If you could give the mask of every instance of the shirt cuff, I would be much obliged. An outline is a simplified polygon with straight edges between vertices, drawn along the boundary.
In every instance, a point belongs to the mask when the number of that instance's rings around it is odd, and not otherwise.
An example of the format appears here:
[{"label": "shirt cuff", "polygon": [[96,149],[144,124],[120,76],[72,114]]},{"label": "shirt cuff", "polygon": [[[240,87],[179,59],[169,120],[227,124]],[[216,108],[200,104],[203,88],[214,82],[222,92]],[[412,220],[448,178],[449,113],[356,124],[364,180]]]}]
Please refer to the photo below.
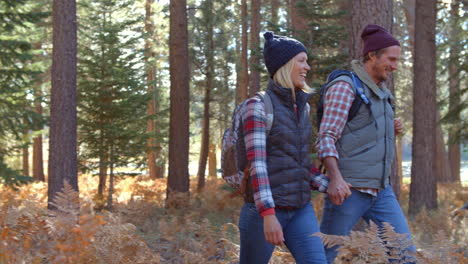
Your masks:
[{"label": "shirt cuff", "polygon": [[275,209],[273,208],[269,208],[265,210],[266,211],[261,212],[261,216],[264,217],[267,215],[275,215]]}]

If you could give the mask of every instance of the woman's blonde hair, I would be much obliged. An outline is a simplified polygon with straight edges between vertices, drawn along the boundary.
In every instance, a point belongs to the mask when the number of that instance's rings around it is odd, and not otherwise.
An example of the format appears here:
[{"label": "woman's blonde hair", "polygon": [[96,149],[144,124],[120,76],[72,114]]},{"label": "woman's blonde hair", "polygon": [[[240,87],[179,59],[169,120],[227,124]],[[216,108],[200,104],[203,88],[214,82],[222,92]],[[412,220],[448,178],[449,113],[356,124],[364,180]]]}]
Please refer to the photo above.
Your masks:
[{"label": "woman's blonde hair", "polygon": [[[288,88],[295,89],[293,82],[291,78],[291,74],[293,67],[296,62],[295,57],[294,57],[290,60],[284,65],[274,74],[273,79],[275,82],[283,87]],[[299,88],[302,90],[307,93],[311,93],[312,89],[304,82],[304,86]]]}]

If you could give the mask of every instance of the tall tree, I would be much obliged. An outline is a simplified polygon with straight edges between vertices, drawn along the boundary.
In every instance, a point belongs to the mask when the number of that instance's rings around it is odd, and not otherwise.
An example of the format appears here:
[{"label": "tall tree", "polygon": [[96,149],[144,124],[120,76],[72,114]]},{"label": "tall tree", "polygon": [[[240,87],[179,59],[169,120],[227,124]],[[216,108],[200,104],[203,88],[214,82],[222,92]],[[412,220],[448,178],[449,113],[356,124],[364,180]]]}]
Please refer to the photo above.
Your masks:
[{"label": "tall tree", "polygon": [[62,189],[65,180],[78,192],[77,161],[77,92],[76,88],[77,56],[77,35],[76,12],[76,4],[75,0],[53,0],[53,52],[52,73],[50,127],[48,183],[48,209],[57,209],[51,203],[54,199],[57,193]]},{"label": "tall tree", "polygon": [[176,193],[185,193],[188,197],[189,189],[188,158],[189,152],[189,82],[190,76],[188,58],[188,41],[187,18],[186,0],[170,0],[170,34],[169,38],[170,50],[170,75],[171,85],[170,98],[171,102],[170,107],[170,126],[169,149],[169,170],[167,191],[166,206],[171,207],[185,206],[188,202],[188,198],[184,200],[180,203],[176,203]]},{"label": "tall tree", "polygon": [[[148,94],[152,97],[148,102],[147,108],[147,112],[148,116],[152,117],[156,114],[154,94],[156,89],[154,82],[155,74],[155,69],[151,62],[154,56],[154,52],[152,48],[152,39],[154,36],[154,27],[152,19],[152,6],[153,0],[146,0],[145,5],[145,30],[146,34],[145,45],[145,57],[147,70],[147,76]],[[154,179],[158,178],[158,170],[156,162],[156,152],[155,150],[156,144],[154,136],[156,128],[155,124],[155,120],[153,118],[149,118],[147,122],[147,132],[149,136],[147,140],[147,158],[148,162],[149,174],[150,179]]]},{"label": "tall tree", "polygon": [[261,21],[261,14],[260,10],[261,4],[261,0],[251,0],[251,12],[252,16],[250,36],[250,51],[251,51],[249,63],[250,67],[249,86],[249,97],[251,97],[257,93],[260,89],[260,72],[263,67],[260,64],[260,58],[262,53],[260,47],[260,36],[259,36],[261,28],[260,19]]},{"label": "tall tree", "polygon": [[6,165],[4,160],[11,153],[16,153],[24,145],[22,136],[25,131],[33,128],[32,122],[40,121],[38,117],[31,109],[31,103],[28,98],[31,94],[31,83],[34,77],[38,72],[31,67],[32,53],[32,47],[31,42],[27,37],[31,32],[31,28],[35,29],[40,28],[39,23],[48,14],[35,10],[36,3],[32,1],[22,0],[13,1],[11,0],[0,0],[0,14],[0,86],[2,93],[0,101],[0,182],[9,185],[17,185],[31,179],[22,175],[19,171],[13,169]]},{"label": "tall tree", "polygon": [[206,27],[204,31],[206,32],[204,38],[205,48],[203,53],[205,54],[206,63],[204,67],[205,78],[204,93],[205,93],[204,100],[204,107],[202,123],[202,139],[199,159],[198,174],[197,172],[198,182],[197,189],[200,190],[205,186],[205,172],[207,163],[210,139],[210,110],[211,92],[213,88],[215,71],[214,73],[214,52],[215,48],[213,35],[215,24],[215,17],[213,5],[213,1],[208,0],[208,1],[203,2],[201,10],[202,10],[202,16],[204,27]]},{"label": "tall tree", "polygon": [[247,57],[248,51],[248,31],[247,0],[242,0],[241,5],[241,22],[242,26],[241,35],[241,43],[240,68],[240,84],[238,87],[239,90],[236,93],[236,104],[240,103],[248,98],[248,84],[249,80],[248,67],[248,61]]},{"label": "tall tree", "polygon": [[435,35],[436,13],[437,0],[416,0],[415,19],[414,76],[413,109],[413,130],[412,153],[411,181],[410,190],[409,213],[414,215],[423,207],[429,209],[433,209],[437,207],[437,193],[435,160],[436,122],[436,55]]},{"label": "tall tree", "polygon": [[[144,85],[140,80],[143,79],[143,71],[139,70],[138,65],[144,61],[143,53],[138,47],[143,38],[142,31],[142,16],[137,15],[132,7],[133,1],[123,0],[97,0],[88,2],[81,2],[80,9],[83,13],[81,21],[79,68],[80,77],[78,82],[79,90],[79,128],[80,160],[85,161],[86,166],[81,166],[84,171],[99,168],[98,197],[102,202],[109,168],[111,172],[115,166],[128,166],[132,164],[142,165],[146,144],[146,109],[140,106],[148,103]],[[114,174],[110,173],[110,183]],[[113,189],[109,188],[110,194]]]},{"label": "tall tree", "polygon": [[452,112],[453,117],[451,127],[449,131],[449,137],[448,141],[449,143],[448,152],[450,165],[450,169],[452,177],[452,182],[460,183],[460,160],[461,156],[460,145],[460,132],[461,128],[460,123],[460,89],[460,61],[461,47],[460,43],[462,30],[460,23],[460,6],[461,0],[453,0],[451,4],[450,15],[450,50],[448,70],[449,72],[448,76],[449,80],[449,111]]}]

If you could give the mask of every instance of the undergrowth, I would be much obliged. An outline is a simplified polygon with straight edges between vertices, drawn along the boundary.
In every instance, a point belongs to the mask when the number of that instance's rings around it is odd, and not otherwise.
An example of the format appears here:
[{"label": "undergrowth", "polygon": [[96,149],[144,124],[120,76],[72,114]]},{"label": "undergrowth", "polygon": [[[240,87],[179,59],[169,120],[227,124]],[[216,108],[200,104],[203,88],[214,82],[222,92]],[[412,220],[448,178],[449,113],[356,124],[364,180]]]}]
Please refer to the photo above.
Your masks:
[{"label": "undergrowth", "polygon": [[[47,185],[36,181],[15,191],[0,185],[0,263],[106,263],[175,263],[223,263],[230,264],[238,263],[239,251],[238,216],[242,203],[242,198],[228,198],[229,193],[222,189],[222,180],[209,180],[203,192],[192,192],[189,206],[181,209],[165,209],[166,179],[151,181],[141,177],[122,179],[115,186],[114,211],[98,210],[94,200],[97,185],[96,178],[82,175],[80,179],[80,195],[67,184],[53,203],[59,210],[51,211],[46,209]],[[414,258],[420,263],[467,263],[466,254],[467,243],[466,226],[467,222],[464,213],[452,213],[468,199],[467,188],[452,185],[439,187],[439,209],[431,212],[424,211],[408,221],[418,250],[416,254],[407,251],[401,245],[412,243],[387,225],[380,229],[374,223],[364,232],[353,232],[346,237],[320,235],[326,244],[340,246],[337,263],[388,263],[389,259],[401,264],[403,259]],[[286,248],[277,247],[269,263],[295,263]],[[322,194],[314,194],[313,203],[320,220],[323,200]],[[408,197],[407,186],[403,187],[402,202],[404,210]]]}]

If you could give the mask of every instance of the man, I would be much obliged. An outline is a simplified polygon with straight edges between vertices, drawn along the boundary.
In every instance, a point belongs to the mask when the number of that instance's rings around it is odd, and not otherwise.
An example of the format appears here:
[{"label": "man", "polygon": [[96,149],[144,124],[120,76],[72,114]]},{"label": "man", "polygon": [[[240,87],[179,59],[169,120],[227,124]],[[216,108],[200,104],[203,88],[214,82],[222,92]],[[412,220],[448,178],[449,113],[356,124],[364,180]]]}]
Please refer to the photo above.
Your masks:
[{"label": "man", "polygon": [[[319,156],[326,168],[330,182],[324,207],[322,220],[320,229],[322,233],[333,235],[347,235],[360,217],[377,223],[388,222],[394,227],[397,233],[410,233],[403,213],[390,185],[389,179],[391,167],[394,156],[394,136],[402,132],[402,125],[399,119],[395,119],[391,103],[393,97],[384,82],[397,67],[400,57],[400,44],[393,36],[380,26],[371,24],[364,29],[361,36],[364,44],[362,60],[355,60],[351,62],[352,70],[362,83],[363,92],[369,101],[367,105],[362,103],[355,117],[347,122],[349,110],[355,98],[356,87],[352,86],[353,82],[349,76],[343,76],[331,81],[325,89],[324,111],[317,141],[315,146]],[[337,255],[336,247],[326,249],[327,260],[330,264]]]}]

